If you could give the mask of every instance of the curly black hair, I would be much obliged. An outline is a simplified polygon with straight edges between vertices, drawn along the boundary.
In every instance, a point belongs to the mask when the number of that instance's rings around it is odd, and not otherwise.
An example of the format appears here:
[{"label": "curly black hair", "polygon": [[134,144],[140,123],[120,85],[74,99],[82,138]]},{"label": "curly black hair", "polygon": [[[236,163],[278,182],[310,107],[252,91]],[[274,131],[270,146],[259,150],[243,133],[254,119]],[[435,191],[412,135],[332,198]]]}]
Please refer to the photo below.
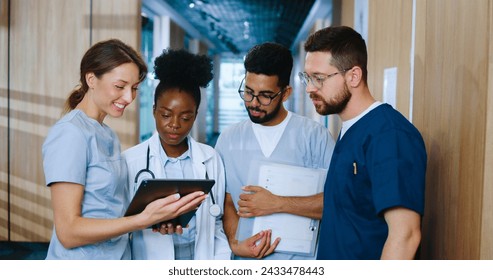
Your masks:
[{"label": "curly black hair", "polygon": [[271,42],[266,42],[255,46],[250,49],[245,58],[244,63],[245,70],[248,72],[258,74],[263,74],[269,76],[278,76],[278,86],[283,88],[289,85],[291,73],[293,66],[293,59],[291,51],[286,47],[280,44]]},{"label": "curly black hair", "polygon": [[154,104],[156,104],[158,100],[167,89],[176,88],[182,91],[190,93],[196,102],[197,110],[201,100],[200,87],[206,88],[213,77],[213,66],[212,61],[208,56],[192,54],[187,51],[182,49],[178,50],[169,49],[165,49],[162,54],[155,59],[154,64],[154,73],[156,78],[160,81],[155,91],[154,100]]}]

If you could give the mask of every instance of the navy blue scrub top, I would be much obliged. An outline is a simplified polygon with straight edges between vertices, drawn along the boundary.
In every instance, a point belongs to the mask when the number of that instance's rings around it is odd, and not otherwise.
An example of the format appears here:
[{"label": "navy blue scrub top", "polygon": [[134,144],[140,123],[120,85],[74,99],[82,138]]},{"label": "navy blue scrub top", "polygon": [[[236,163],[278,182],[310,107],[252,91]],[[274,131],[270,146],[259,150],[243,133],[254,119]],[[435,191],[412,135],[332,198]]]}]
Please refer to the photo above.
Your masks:
[{"label": "navy blue scrub top", "polygon": [[382,215],[385,210],[396,206],[408,208],[422,215],[424,210],[424,197],[425,175],[427,157],[424,142],[418,130],[402,115],[387,104],[382,104],[371,111],[354,124],[336,144],[325,184],[324,195],[324,206],[318,254],[317,259],[379,259],[388,234],[388,227]]}]

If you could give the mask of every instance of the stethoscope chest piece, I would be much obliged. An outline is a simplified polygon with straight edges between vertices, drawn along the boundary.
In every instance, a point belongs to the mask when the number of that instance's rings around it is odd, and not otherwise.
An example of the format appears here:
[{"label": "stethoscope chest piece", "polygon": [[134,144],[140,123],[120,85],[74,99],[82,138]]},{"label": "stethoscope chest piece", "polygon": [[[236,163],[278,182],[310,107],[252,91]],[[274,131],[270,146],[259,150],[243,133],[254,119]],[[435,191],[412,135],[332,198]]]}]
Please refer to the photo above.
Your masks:
[{"label": "stethoscope chest piece", "polygon": [[214,204],[210,206],[209,211],[209,212],[211,216],[216,217],[220,215],[221,211],[220,207],[218,206],[220,205]]}]

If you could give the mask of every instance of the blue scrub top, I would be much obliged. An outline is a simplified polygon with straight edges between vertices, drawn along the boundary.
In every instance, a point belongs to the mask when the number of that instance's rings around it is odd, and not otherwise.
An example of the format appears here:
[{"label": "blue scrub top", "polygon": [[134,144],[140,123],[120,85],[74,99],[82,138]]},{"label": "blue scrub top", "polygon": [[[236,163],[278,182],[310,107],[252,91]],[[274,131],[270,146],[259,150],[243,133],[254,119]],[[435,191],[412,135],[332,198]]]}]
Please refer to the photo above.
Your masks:
[{"label": "blue scrub top", "polygon": [[410,209],[422,215],[424,211],[425,174],[427,158],[424,142],[418,130],[402,115],[386,103],[375,108],[349,128],[344,137],[337,142],[333,154],[324,189],[324,207],[317,259],[379,259],[388,234],[388,228],[382,213],[389,208],[398,206]]},{"label": "blue scrub top", "polygon": [[[47,186],[57,182],[69,182],[79,184],[85,188],[81,207],[82,217],[108,219],[122,217],[128,203],[126,198],[127,170],[125,162],[121,157],[119,137],[106,125],[99,123],[79,110],[72,110],[55,124],[50,131],[44,143],[42,148],[45,177]],[[54,228],[48,251],[47,259],[126,259],[130,258],[127,234],[100,243],[69,249],[65,249],[58,239]]]}]

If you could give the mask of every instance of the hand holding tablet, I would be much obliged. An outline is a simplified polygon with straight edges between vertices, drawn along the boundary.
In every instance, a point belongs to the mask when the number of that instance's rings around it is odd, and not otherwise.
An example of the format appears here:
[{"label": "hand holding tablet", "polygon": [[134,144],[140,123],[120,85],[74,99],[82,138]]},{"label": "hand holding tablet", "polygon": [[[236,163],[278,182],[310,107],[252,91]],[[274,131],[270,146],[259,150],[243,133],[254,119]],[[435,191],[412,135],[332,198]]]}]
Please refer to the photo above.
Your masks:
[{"label": "hand holding tablet", "polygon": [[[176,193],[179,193],[181,197],[197,191],[201,191],[207,194],[215,183],[215,180],[201,179],[186,179],[182,180],[178,179],[148,179],[142,181],[129,206],[124,216],[131,216],[142,212],[150,202],[163,198]],[[172,223],[174,226],[179,225],[186,227],[190,220],[194,215],[197,209],[195,208],[169,221],[162,221],[168,223]]]}]

